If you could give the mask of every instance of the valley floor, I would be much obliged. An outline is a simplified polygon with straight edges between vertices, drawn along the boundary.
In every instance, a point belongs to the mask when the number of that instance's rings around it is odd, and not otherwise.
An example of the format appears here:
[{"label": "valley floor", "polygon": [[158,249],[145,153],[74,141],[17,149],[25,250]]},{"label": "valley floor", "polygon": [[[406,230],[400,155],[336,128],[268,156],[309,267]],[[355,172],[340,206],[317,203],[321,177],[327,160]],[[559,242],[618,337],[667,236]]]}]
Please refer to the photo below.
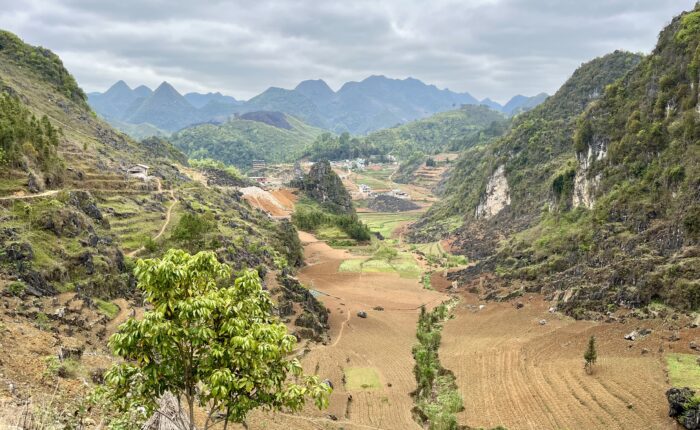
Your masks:
[{"label": "valley floor", "polygon": [[[438,292],[424,289],[416,279],[406,279],[394,274],[337,272],[341,262],[354,256],[345,251],[334,249],[307,233],[301,232],[300,237],[304,245],[307,265],[298,276],[304,284],[318,292],[319,298],[331,311],[331,344],[311,347],[302,360],[305,370],[331,380],[334,387],[329,409],[320,412],[310,407],[297,417],[284,414],[257,414],[249,420],[249,427],[253,429],[324,428],[415,429],[421,428],[411,417],[413,402],[410,394],[415,388],[411,350],[415,342],[415,332],[420,306],[424,304],[429,308],[442,302],[447,296]],[[357,317],[358,311],[366,311],[367,318]],[[329,419],[332,414],[338,421]],[[379,305],[384,310],[375,310]]]},{"label": "valley floor", "polygon": [[[674,323],[658,319],[645,321],[629,320],[626,324],[578,321],[548,312],[549,304],[538,295],[522,298],[523,308],[517,310],[513,302],[498,303],[488,302],[480,311],[477,297],[471,295],[464,297],[455,311],[455,318],[445,324],[440,352],[443,365],[454,372],[464,401],[465,409],[459,416],[460,423],[478,427],[504,426],[510,429],[673,429],[676,423],[668,417],[668,406],[664,393],[669,387],[665,371],[665,353],[671,351],[680,352],[688,347],[688,339],[668,342]],[[597,338],[598,362],[591,376],[584,371],[582,356],[591,335]],[[633,342],[624,339],[624,335],[639,327],[652,329],[652,334]],[[691,338],[700,334],[696,328],[694,333],[684,333]],[[538,322],[543,319],[548,320],[543,326]]]}]

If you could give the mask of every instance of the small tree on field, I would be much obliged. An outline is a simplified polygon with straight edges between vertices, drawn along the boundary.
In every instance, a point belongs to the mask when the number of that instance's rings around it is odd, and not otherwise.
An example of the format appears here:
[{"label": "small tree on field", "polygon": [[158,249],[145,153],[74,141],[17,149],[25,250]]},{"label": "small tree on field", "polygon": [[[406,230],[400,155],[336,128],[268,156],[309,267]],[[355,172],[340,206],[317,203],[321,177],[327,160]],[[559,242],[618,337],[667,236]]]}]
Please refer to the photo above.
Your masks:
[{"label": "small tree on field", "polygon": [[228,422],[243,423],[248,412],[259,407],[277,410],[284,408],[299,410],[308,396],[313,398],[319,408],[327,407],[330,388],[313,376],[304,376],[299,361],[286,359],[295,346],[295,338],[287,334],[286,328],[272,313],[273,305],[256,272],[247,270],[230,285],[230,267],[218,262],[213,252],[203,252],[193,255],[180,250],[169,250],[162,259],[138,260],[135,272],[139,287],[153,309],[145,313],[141,320],[129,319],[109,341],[114,354],[126,360],[106,373],[107,398],[113,405],[124,411],[140,409],[152,413],[156,407],[156,401],[167,391],[177,399],[178,407],[189,419],[189,423],[179,423],[195,430],[194,411],[197,406],[206,412],[205,430],[223,421],[225,430]]},{"label": "small tree on field", "polygon": [[595,342],[595,336],[590,336],[587,349],[584,354],[585,364],[585,369],[588,374],[592,373],[593,366],[597,360],[597,354]]}]

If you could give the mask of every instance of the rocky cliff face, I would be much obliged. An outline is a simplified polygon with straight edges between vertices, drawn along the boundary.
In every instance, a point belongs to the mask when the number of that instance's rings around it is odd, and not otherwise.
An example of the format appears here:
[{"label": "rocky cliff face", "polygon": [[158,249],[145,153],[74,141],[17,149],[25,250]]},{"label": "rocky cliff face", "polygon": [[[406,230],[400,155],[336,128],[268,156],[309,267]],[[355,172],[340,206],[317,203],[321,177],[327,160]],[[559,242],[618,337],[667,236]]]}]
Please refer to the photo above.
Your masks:
[{"label": "rocky cliff face", "polygon": [[474,217],[477,219],[490,219],[502,211],[506,206],[510,204],[510,199],[508,183],[505,173],[505,166],[501,164],[490,177],[488,181],[484,195],[476,208]]},{"label": "rocky cliff face", "polygon": [[315,200],[331,212],[339,214],[345,214],[354,213],[351,197],[343,185],[341,180],[338,175],[334,172],[328,160],[324,160],[316,163],[312,166],[309,173],[302,178],[296,181],[294,185],[298,187],[303,191],[311,198]]}]

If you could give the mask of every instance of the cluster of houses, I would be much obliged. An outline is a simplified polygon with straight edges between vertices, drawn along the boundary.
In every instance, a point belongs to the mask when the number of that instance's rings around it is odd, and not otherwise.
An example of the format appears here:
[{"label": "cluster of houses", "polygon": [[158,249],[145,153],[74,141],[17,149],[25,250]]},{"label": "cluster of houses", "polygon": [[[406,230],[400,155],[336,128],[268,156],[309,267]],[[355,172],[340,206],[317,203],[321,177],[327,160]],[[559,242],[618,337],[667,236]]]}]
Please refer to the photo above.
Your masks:
[{"label": "cluster of houses", "polygon": [[384,192],[378,193],[372,191],[371,187],[365,184],[359,184],[358,189],[361,194],[367,198],[372,197],[376,197],[380,195],[387,195],[401,199],[410,200],[410,195],[404,191],[399,189],[394,189],[388,192]]}]

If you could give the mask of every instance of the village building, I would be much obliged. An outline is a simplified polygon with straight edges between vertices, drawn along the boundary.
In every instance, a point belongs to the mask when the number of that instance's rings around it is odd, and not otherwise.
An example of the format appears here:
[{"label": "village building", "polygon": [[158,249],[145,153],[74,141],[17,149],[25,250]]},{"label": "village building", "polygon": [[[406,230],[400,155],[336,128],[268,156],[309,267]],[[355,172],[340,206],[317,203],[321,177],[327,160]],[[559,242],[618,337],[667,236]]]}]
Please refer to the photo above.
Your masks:
[{"label": "village building", "polygon": [[127,173],[130,177],[144,180],[144,181],[148,180],[148,174],[149,166],[141,164],[137,164],[127,169]]}]

